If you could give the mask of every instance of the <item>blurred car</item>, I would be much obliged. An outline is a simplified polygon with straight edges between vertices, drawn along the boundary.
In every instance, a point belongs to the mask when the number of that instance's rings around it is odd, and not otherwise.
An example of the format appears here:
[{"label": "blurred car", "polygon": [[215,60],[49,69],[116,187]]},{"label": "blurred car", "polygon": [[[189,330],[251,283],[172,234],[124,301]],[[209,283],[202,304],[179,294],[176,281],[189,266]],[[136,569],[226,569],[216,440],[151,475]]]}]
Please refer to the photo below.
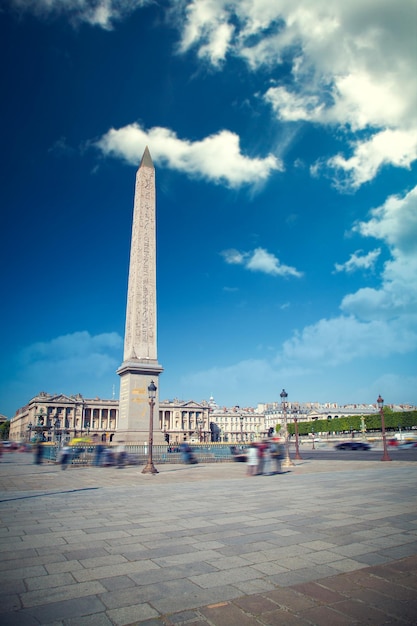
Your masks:
[{"label": "blurred car", "polygon": [[367,450],[371,449],[371,446],[367,443],[356,441],[345,441],[347,442],[342,442],[336,445],[335,448],[339,450]]},{"label": "blurred car", "polygon": [[230,446],[230,451],[233,457],[233,460],[237,462],[244,462],[244,464],[247,460],[247,455],[242,447],[242,445],[240,448],[236,446],[232,445],[234,446]]},{"label": "blurred car", "polygon": [[409,440],[411,441],[406,441],[399,444],[398,447],[398,448],[402,449],[406,449],[413,448],[417,447],[417,441],[413,440]]},{"label": "blurred car", "polygon": [[6,450],[14,451],[18,449],[19,448],[19,444],[13,441],[5,440],[7,441],[2,441],[3,449]]}]

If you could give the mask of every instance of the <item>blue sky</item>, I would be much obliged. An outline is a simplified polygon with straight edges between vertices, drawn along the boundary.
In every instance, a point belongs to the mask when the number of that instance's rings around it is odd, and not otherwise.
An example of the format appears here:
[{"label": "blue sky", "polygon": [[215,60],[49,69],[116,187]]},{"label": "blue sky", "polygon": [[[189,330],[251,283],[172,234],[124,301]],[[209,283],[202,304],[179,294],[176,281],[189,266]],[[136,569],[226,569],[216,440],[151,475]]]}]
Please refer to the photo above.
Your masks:
[{"label": "blue sky", "polygon": [[0,51],[2,60],[1,141],[3,154],[0,183],[2,295],[0,413],[10,416],[39,391],[107,398],[118,397],[119,381],[115,372],[122,360],[134,175],[147,144],[156,167],[157,207],[158,359],[165,370],[159,380],[160,398],[207,399],[212,395],[220,405],[252,406],[277,400],[284,386],[293,401],[374,402],[380,392],[387,403],[417,403],[417,149],[416,6],[414,0],[315,0],[164,0],[5,0],[0,15]]}]

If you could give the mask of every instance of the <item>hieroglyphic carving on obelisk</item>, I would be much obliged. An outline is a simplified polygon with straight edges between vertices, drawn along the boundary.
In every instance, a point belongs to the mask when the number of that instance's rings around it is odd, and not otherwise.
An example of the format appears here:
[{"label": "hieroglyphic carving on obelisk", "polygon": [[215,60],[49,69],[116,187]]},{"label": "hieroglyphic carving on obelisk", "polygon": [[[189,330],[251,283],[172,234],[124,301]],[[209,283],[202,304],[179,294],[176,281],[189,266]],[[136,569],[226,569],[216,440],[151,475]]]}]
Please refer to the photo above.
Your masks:
[{"label": "hieroglyphic carving on obelisk", "polygon": [[[146,146],[136,177],[129,272],[124,349],[124,360],[118,371],[121,380],[119,410],[119,419],[116,440],[142,443],[147,441],[149,429],[149,414],[148,387],[152,379],[158,388],[158,377],[163,368],[157,362],[157,319],[156,296],[156,211],[155,170],[148,148]],[[163,434],[159,427],[159,403],[157,394],[154,411],[154,443],[164,443]]]},{"label": "hieroglyphic carving on obelisk", "polygon": [[136,177],[134,209],[130,257],[124,350],[124,360],[135,358],[157,360],[156,293],[156,264],[155,169],[148,148],[146,146]]}]

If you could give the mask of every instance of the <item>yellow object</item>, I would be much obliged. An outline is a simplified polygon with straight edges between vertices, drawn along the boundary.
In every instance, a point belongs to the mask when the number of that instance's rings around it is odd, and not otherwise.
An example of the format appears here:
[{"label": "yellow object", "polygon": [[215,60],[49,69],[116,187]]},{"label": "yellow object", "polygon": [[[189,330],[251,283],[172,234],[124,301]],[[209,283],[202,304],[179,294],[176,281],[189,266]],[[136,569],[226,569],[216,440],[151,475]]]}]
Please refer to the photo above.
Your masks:
[{"label": "yellow object", "polygon": [[73,438],[69,443],[70,447],[71,446],[82,444],[91,444],[92,442],[91,438],[89,437],[82,437],[78,438]]}]

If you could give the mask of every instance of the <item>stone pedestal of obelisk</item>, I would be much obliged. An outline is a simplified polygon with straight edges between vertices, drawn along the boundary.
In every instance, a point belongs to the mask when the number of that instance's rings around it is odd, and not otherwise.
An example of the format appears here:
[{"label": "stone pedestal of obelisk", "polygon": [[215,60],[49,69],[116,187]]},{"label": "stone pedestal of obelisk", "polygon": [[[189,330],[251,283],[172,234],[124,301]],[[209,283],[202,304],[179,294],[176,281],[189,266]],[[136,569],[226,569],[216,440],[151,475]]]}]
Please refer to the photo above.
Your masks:
[{"label": "stone pedestal of obelisk", "polygon": [[156,297],[156,218],[155,169],[148,149],[146,146],[136,177],[129,272],[124,349],[124,360],[117,372],[120,377],[119,419],[115,442],[136,443],[142,444],[148,441],[149,433],[150,408],[147,388],[152,380],[156,384],[157,390],[153,414],[153,444],[165,443],[164,437],[159,425],[158,377],[163,370],[157,359],[157,320]]}]

